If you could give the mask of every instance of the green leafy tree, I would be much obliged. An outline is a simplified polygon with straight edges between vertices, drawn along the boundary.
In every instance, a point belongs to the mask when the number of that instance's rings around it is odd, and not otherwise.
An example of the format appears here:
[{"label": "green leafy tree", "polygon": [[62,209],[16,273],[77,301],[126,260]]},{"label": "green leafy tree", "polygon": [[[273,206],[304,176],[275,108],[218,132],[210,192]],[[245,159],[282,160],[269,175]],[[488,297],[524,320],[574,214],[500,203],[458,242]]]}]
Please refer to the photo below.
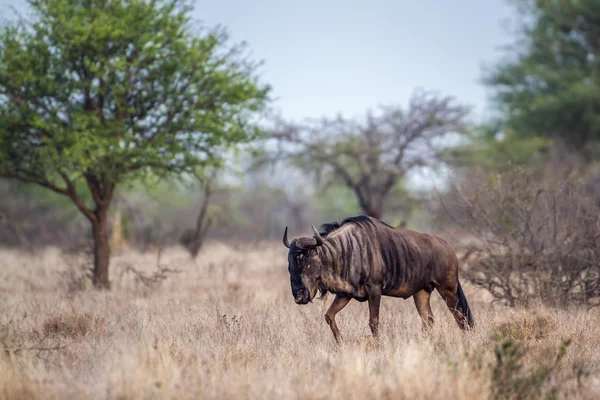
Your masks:
[{"label": "green leafy tree", "polygon": [[[261,84],[255,74],[256,64],[247,60],[242,46],[227,46],[227,35],[221,30],[193,31],[190,16],[192,5],[188,0],[28,0],[33,16],[31,20],[21,20],[4,27],[0,33],[0,176],[37,184],[69,198],[91,223],[94,246],[93,284],[99,288],[109,288],[109,253],[107,216],[116,186],[147,173],[162,176],[177,176],[219,163],[224,150],[235,144],[251,140],[259,133],[252,119],[268,100],[269,87]],[[76,183],[84,181],[92,201],[86,202]]]},{"label": "green leafy tree", "polygon": [[483,125],[468,134],[468,141],[458,146],[453,147],[443,152],[440,157],[445,163],[455,168],[467,168],[475,166],[484,170],[492,172],[503,171],[517,165],[539,166],[547,159],[549,150],[553,143],[550,138],[537,136],[524,137],[511,130],[504,130],[501,135],[496,134],[492,126]]},{"label": "green leafy tree", "polygon": [[600,3],[596,0],[517,0],[518,12],[522,19],[516,43],[510,50],[510,56],[487,72],[484,80],[494,91],[494,99],[499,110],[503,128],[512,130],[522,137],[542,137],[559,138],[570,146],[591,156],[600,138],[600,39]]}]

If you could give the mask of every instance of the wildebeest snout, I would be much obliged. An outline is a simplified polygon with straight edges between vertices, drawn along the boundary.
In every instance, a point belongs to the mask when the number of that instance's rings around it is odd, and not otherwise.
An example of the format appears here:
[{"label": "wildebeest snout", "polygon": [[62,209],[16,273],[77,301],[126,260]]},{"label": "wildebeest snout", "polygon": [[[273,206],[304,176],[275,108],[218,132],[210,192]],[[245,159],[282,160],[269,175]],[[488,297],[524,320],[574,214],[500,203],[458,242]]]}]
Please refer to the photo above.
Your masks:
[{"label": "wildebeest snout", "polygon": [[307,289],[304,288],[299,290],[295,292],[294,299],[296,304],[306,304],[309,302],[310,298]]}]

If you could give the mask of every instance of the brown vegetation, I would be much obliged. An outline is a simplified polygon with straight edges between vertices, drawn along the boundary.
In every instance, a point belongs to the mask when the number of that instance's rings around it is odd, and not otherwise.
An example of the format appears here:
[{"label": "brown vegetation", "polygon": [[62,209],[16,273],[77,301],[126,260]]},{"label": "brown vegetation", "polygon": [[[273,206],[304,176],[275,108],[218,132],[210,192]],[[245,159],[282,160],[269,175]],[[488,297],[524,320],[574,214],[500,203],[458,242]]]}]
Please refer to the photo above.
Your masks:
[{"label": "brown vegetation", "polygon": [[[464,287],[479,324],[469,333],[458,330],[442,299],[432,298],[432,307],[438,319],[429,336],[421,332],[421,322],[411,300],[382,300],[380,336],[376,342],[370,337],[366,307],[354,302],[337,319],[345,334],[345,343],[337,347],[322,317],[333,297],[300,308],[290,296],[285,249],[280,243],[232,246],[210,241],[195,261],[190,259],[185,249],[165,248],[159,265],[180,271],[154,286],[146,286],[127,270],[130,266],[149,277],[156,268],[156,255],[127,252],[114,255],[113,291],[106,293],[84,288],[70,293],[61,280],[70,267],[61,252],[50,248],[33,255],[14,250],[0,250],[0,325],[0,346],[23,349],[0,358],[0,399],[30,399],[95,398],[118,399],[165,398],[267,398],[314,399],[337,398],[425,399],[441,398],[486,399],[513,389],[533,396],[559,388],[559,398],[592,399],[600,396],[600,339],[598,311],[548,309],[516,310],[500,305],[490,305],[488,296],[467,283]],[[554,365],[563,340],[573,339],[559,363]],[[512,337],[524,348],[520,353],[504,342]],[[537,315],[548,319],[548,323],[538,322]],[[547,374],[540,368],[555,365]]]},{"label": "brown vegetation", "polygon": [[557,322],[552,316],[545,314],[546,315],[541,315],[534,312],[526,312],[521,315],[517,315],[512,319],[501,322],[496,327],[496,334],[499,339],[530,340],[537,340],[545,338],[553,332],[557,327]]},{"label": "brown vegetation", "polygon": [[470,173],[467,183],[457,185],[443,202],[446,210],[463,229],[475,238],[466,252],[466,273],[470,281],[488,290],[498,300],[513,306],[539,302],[552,306],[563,306],[578,304],[589,306],[596,305],[600,294],[600,209],[579,177],[566,169],[551,163],[545,171],[538,171],[525,168],[514,168],[502,173],[482,174]]},{"label": "brown vegetation", "polygon": [[42,326],[42,332],[45,337],[61,336],[65,338],[75,339],[84,337],[90,334],[98,333],[102,333],[106,326],[106,318],[99,316],[94,316],[89,313],[83,314],[64,314],[48,317]]}]

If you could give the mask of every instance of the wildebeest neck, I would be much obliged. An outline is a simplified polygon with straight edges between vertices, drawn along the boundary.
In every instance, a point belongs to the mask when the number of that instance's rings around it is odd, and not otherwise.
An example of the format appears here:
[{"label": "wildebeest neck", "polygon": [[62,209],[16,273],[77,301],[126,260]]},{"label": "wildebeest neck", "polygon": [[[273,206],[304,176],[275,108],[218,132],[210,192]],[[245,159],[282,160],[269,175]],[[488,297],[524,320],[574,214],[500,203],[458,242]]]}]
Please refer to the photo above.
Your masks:
[{"label": "wildebeest neck", "polygon": [[370,245],[368,242],[368,232],[364,232],[360,227],[353,225],[348,226],[343,226],[325,239],[325,243],[317,249],[317,254],[320,260],[322,266],[321,277],[322,284],[328,288],[332,293],[345,293],[355,296],[360,296],[359,290],[361,285],[361,278],[365,268],[372,264],[372,260],[367,261],[371,256]]}]

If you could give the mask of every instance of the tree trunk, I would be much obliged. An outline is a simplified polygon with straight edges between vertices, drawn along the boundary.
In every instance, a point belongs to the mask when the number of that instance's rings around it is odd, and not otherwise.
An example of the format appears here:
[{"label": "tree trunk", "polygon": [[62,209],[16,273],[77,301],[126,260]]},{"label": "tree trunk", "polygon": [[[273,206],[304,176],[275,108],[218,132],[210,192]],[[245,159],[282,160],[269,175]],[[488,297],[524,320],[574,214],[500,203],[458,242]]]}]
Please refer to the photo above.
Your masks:
[{"label": "tree trunk", "polygon": [[94,286],[98,289],[110,289],[109,273],[110,251],[109,239],[107,227],[108,215],[107,210],[100,210],[95,213],[97,219],[92,224],[92,230],[94,245],[94,258],[93,281]]},{"label": "tree trunk", "polygon": [[363,186],[355,186],[350,188],[352,188],[357,199],[360,207],[363,214],[380,220],[382,218],[383,210],[383,205],[385,196],[380,196],[379,202],[376,197]]},{"label": "tree trunk", "polygon": [[213,222],[208,212],[209,207],[213,193],[213,184],[216,178],[217,171],[213,170],[211,174],[202,182],[203,188],[203,197],[198,216],[197,217],[194,235],[191,243],[188,249],[192,258],[195,258],[198,254],[204,242],[205,237]]},{"label": "tree trunk", "polygon": [[192,258],[195,258],[198,254],[204,242],[205,237],[209,229],[212,224],[212,220],[210,218],[207,213],[210,200],[210,190],[205,190],[205,192],[198,216],[196,221],[196,225],[193,239],[191,245],[189,249]]},{"label": "tree trunk", "polygon": [[382,210],[375,208],[366,208],[368,209],[363,209],[363,212],[368,216],[372,217],[376,219],[381,220],[382,216]]},{"label": "tree trunk", "polygon": [[361,210],[363,214],[380,220],[382,216],[383,212],[382,208],[371,202],[360,201],[360,199],[359,198],[359,203]]}]

